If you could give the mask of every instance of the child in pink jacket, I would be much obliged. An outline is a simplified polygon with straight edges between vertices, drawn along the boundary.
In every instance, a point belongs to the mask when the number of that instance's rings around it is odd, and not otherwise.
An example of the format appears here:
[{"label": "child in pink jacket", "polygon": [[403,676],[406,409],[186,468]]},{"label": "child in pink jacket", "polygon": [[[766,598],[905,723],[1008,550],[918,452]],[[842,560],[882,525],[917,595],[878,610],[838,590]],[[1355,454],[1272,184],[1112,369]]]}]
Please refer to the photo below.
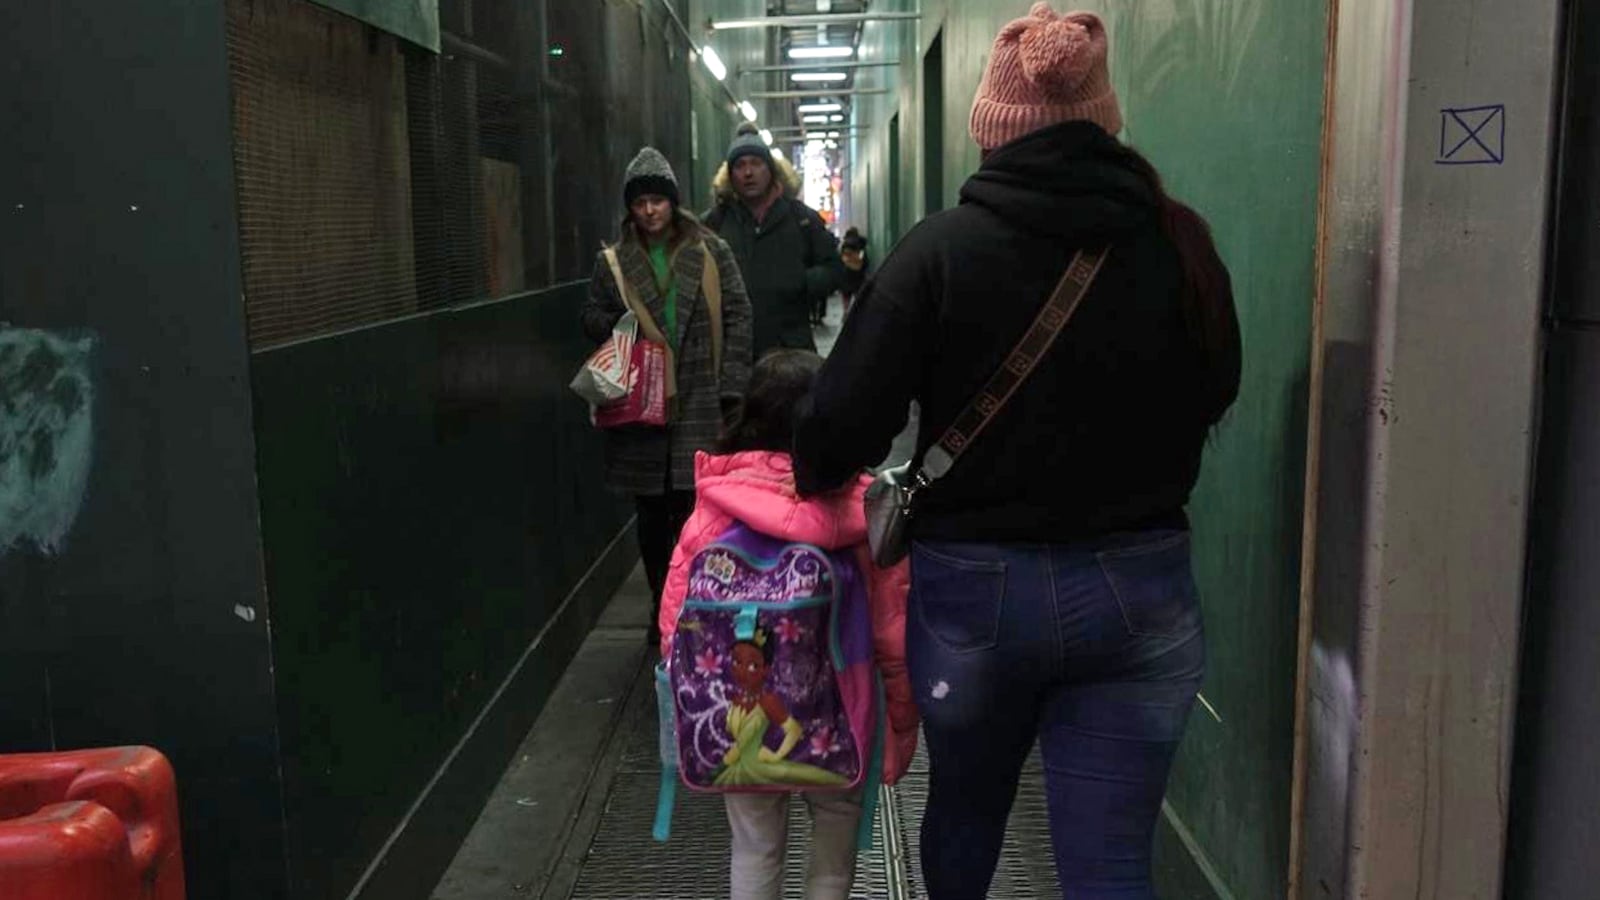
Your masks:
[{"label": "child in pink jacket", "polygon": [[[737,522],[763,534],[832,551],[853,549],[869,585],[876,661],[884,680],[890,731],[884,758],[884,782],[894,784],[904,773],[915,750],[918,720],[905,664],[905,621],[910,578],[906,563],[887,570],[873,566],[867,546],[862,497],[871,480],[864,475],[853,487],[824,497],[801,499],[796,491],[790,454],[794,408],[813,386],[822,358],[806,351],[780,351],[764,357],[755,367],[740,418],[722,445],[722,455],[699,454],[696,463],[696,508],[683,530],[671,561],[659,621],[662,657],[669,657],[679,612],[684,604],[691,560]],[[732,836],[731,880],[733,900],[776,900],[780,894],[787,829],[788,794],[724,794]],[[815,823],[805,897],[811,900],[849,897],[856,861],[856,838],[863,798],[856,794],[805,794]]]}]

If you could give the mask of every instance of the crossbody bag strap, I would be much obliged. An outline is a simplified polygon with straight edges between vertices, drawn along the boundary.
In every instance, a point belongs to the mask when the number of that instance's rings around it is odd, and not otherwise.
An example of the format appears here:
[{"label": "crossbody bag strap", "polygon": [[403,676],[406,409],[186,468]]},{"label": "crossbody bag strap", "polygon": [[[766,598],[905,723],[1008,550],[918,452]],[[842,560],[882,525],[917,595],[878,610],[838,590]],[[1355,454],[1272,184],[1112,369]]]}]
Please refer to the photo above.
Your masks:
[{"label": "crossbody bag strap", "polygon": [[621,266],[617,247],[606,247],[603,252],[625,306],[634,313],[645,339],[662,347],[666,357],[665,377],[670,416],[673,402],[677,395],[676,355],[670,343],[643,302],[634,294]]},{"label": "crossbody bag strap", "polygon": [[602,253],[617,285],[619,294],[626,308],[634,313],[646,338],[655,343],[671,346],[646,306],[634,293],[622,269],[618,252],[616,247],[606,247]]},{"label": "crossbody bag strap", "polygon": [[1070,321],[1097,277],[1110,251],[1107,246],[1095,250],[1078,252],[1047,303],[1001,367],[926,455],[917,480],[923,485],[930,484],[945,475],[968,447],[988,426],[1032,373]]}]

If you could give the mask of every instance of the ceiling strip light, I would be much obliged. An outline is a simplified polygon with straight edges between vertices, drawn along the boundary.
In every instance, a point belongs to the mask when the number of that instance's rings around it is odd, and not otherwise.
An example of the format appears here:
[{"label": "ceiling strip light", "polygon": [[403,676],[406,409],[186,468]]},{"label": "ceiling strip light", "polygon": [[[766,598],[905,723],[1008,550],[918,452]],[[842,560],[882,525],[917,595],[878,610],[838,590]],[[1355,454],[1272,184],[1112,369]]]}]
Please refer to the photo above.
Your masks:
[{"label": "ceiling strip light", "polygon": [[855,48],[847,46],[819,46],[817,47],[796,47],[789,50],[789,58],[796,60],[821,59],[833,60],[849,58],[855,54]]},{"label": "ceiling strip light", "polygon": [[719,81],[725,80],[728,72],[727,67],[713,48],[708,45],[701,50],[702,61],[713,76]]}]

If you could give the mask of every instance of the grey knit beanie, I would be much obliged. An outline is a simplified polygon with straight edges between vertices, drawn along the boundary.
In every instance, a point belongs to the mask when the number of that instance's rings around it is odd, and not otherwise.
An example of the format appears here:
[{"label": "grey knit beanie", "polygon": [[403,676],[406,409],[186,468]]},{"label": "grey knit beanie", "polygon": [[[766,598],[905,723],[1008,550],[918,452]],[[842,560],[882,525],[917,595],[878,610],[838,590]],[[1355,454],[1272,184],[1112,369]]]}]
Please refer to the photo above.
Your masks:
[{"label": "grey knit beanie", "polygon": [[625,174],[624,196],[625,206],[630,207],[635,200],[642,195],[653,194],[665,197],[675,206],[680,205],[679,186],[672,168],[666,157],[654,148],[648,146],[643,148],[629,165]]},{"label": "grey knit beanie", "polygon": [[771,151],[755,125],[747,123],[740,127],[728,151],[727,162],[730,169],[735,166],[738,160],[746,156],[759,157],[771,167],[773,163]]}]

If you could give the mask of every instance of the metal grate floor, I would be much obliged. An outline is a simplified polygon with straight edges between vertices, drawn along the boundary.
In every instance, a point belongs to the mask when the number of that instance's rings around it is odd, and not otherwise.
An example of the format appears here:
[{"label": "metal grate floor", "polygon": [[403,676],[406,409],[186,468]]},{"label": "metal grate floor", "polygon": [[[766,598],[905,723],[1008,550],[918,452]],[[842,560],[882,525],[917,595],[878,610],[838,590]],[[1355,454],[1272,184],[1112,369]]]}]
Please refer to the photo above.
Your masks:
[{"label": "metal grate floor", "polygon": [[[623,744],[615,778],[611,781],[597,828],[583,858],[570,900],[696,900],[728,896],[728,829],[721,797],[680,792],[674,814],[672,841],[658,845],[651,836],[660,777],[653,686],[647,675],[615,739]],[[856,900],[900,900],[926,897],[921,889],[920,853],[916,839],[928,791],[927,759],[920,753],[899,786],[884,791],[872,849],[859,858],[853,896]],[[1024,770],[1002,855],[989,896],[1006,900],[1061,897],[1051,853],[1041,764],[1036,753]],[[787,857],[783,895],[787,900],[803,900],[803,877],[809,846],[809,824],[803,802],[790,804],[790,852]],[[915,449],[917,410],[913,407],[909,423],[884,465],[895,465],[910,459]],[[816,330],[820,353],[828,354],[841,326],[830,317],[828,325]]]},{"label": "metal grate floor", "polygon": [[[597,829],[586,851],[571,900],[626,900],[630,898],[672,898],[676,900],[727,897],[729,889],[727,869],[728,830],[721,797],[680,793],[673,820],[673,836],[668,844],[658,844],[651,838],[659,781],[654,703],[636,702],[616,739],[623,742],[617,774],[611,782]],[[898,787],[885,792],[872,850],[860,858],[853,897],[859,900],[894,900],[925,897],[920,888],[920,855],[915,839],[927,794],[927,761],[920,755]],[[990,897],[999,898],[1060,898],[1050,850],[1042,772],[1036,755],[1026,768]],[[810,831],[804,803],[791,803],[791,851],[787,857],[783,897],[801,900]],[[903,847],[903,855],[886,851],[885,847]]]}]

